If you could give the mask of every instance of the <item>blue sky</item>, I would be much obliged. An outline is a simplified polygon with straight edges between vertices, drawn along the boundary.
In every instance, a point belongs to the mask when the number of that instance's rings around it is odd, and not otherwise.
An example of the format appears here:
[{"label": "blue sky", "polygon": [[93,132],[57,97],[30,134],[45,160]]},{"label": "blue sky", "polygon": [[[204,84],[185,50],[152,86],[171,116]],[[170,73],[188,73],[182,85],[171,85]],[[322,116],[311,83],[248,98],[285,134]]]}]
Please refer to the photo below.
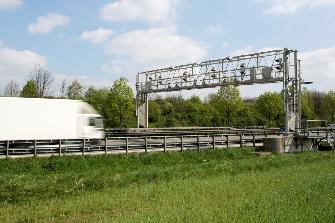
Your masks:
[{"label": "blue sky", "polygon": [[[315,82],[311,89],[326,90],[333,89],[335,78],[335,31],[334,27],[335,13],[335,0],[214,0],[208,1],[186,0],[49,0],[0,0],[0,67],[1,89],[11,78],[22,84],[27,79],[34,64],[40,64],[52,71],[55,77],[55,89],[60,80],[65,78],[69,80],[80,79],[86,86],[93,84],[99,86],[109,85],[118,77],[125,76],[134,84],[136,73],[150,69],[210,59],[220,58],[231,54],[255,52],[265,48],[286,47],[299,50],[303,65],[304,78]],[[243,97],[254,96],[264,91],[272,89],[272,85],[242,88]]]}]

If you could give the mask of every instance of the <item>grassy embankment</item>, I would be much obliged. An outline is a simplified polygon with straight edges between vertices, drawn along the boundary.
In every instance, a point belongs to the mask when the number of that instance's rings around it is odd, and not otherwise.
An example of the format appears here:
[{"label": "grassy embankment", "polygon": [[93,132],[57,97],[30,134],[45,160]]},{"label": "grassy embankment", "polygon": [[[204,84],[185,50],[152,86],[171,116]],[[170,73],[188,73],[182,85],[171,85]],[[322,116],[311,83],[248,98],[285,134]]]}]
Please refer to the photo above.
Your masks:
[{"label": "grassy embankment", "polygon": [[204,151],[199,153],[194,151],[182,153],[176,152],[165,154],[158,153],[152,154],[84,157],[68,157],[34,158],[10,160],[0,160],[0,222],[335,222],[335,152],[274,155],[266,157],[251,155],[252,149],[230,149],[228,150]]}]

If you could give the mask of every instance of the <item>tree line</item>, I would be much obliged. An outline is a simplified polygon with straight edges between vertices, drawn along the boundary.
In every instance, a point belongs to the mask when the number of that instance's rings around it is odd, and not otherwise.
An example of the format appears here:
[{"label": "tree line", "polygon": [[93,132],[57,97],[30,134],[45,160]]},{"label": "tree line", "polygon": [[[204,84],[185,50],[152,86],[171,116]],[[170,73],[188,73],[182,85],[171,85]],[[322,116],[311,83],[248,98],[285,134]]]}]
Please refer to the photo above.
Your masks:
[{"label": "tree line", "polygon": [[[158,96],[149,100],[149,121],[150,127],[178,127],[182,126],[199,127],[203,126],[210,127],[229,126],[234,127],[257,126],[280,127],[284,127],[283,95],[279,92],[267,92],[254,99],[241,99],[239,88],[235,86],[220,87],[216,94],[210,94],[203,100],[196,95],[186,99],[180,95],[165,97]],[[52,73],[40,66],[36,66],[31,73],[22,90],[14,80],[9,81],[2,95],[10,97],[25,97],[32,98],[36,97],[45,98],[63,98],[83,100],[92,105],[105,119],[105,126],[108,128],[129,128],[136,127],[135,104],[136,104],[135,95],[126,78],[121,77],[115,81],[111,87],[97,88],[91,85],[86,91],[80,81],[74,80],[68,84],[66,80],[61,81],[58,95],[56,95],[52,87],[54,80]],[[335,91],[331,91],[327,93],[309,90],[304,88],[301,95],[302,107],[302,119],[323,119],[335,123]]]}]

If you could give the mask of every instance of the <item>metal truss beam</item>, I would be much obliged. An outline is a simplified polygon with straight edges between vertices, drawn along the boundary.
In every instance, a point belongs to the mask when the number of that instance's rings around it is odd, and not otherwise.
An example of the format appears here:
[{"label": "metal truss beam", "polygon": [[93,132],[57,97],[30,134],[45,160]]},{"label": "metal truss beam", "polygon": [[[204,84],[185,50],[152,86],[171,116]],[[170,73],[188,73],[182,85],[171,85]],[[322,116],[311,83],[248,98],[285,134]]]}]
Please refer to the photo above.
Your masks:
[{"label": "metal truss beam", "polygon": [[300,127],[300,84],[301,80],[300,75],[300,69],[297,58],[297,50],[284,49],[275,50],[231,57],[226,57],[221,59],[205,61],[200,63],[196,63],[142,72],[137,75],[137,81],[136,85],[137,95],[137,104],[138,126],[148,127],[148,94],[152,93],[167,92],[196,89],[213,88],[222,86],[235,85],[237,86],[246,85],[274,83],[283,82],[283,89],[286,134]]}]

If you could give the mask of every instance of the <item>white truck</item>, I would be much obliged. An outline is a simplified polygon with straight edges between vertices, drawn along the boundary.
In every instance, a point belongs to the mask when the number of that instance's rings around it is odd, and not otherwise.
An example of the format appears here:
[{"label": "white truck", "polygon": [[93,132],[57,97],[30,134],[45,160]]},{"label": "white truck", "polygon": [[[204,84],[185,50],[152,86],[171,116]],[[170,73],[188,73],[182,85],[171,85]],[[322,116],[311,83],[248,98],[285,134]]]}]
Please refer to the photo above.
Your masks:
[{"label": "white truck", "polygon": [[93,107],[86,103],[78,100],[56,99],[26,98],[20,98],[0,97],[0,141],[9,140],[42,140],[65,139],[99,139],[104,137],[103,119]]}]

